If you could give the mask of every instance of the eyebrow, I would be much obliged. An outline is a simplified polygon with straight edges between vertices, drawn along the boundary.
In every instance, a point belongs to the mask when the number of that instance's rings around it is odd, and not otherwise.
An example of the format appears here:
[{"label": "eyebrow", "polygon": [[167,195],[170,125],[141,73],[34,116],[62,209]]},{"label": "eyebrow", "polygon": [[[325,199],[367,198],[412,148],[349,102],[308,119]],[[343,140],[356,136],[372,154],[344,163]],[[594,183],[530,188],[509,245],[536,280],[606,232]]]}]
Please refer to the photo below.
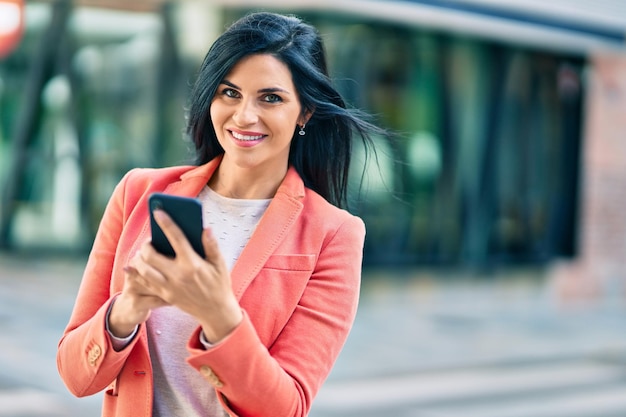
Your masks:
[{"label": "eyebrow", "polygon": [[[269,88],[264,88],[257,91],[260,93],[272,93],[281,92],[286,94],[290,94],[290,92],[281,88],[275,87],[271,87]],[[241,91],[240,87],[225,79],[220,83]]]}]

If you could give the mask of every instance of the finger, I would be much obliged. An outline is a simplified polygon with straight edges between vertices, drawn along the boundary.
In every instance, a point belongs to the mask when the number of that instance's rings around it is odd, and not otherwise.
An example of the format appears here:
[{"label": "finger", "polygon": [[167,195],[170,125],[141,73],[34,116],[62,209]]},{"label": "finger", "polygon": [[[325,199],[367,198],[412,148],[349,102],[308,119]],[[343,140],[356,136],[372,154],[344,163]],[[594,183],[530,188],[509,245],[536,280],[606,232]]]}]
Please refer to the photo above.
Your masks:
[{"label": "finger", "polygon": [[139,274],[137,270],[130,266],[128,266],[123,269],[127,272],[127,280],[132,287],[133,293],[141,297],[143,308],[155,308],[167,305],[170,305],[158,295],[157,295],[149,288],[150,286]]},{"label": "finger", "polygon": [[149,241],[142,244],[135,258],[140,258],[136,260],[139,265],[143,263],[158,269],[165,269],[172,259],[164,255],[157,251],[150,241]]},{"label": "finger", "polygon": [[[131,277],[133,284],[152,293],[161,293],[163,289],[168,283],[167,277],[163,274],[149,262],[146,262],[143,256],[142,252],[137,256],[133,257],[129,262],[129,266],[134,272]],[[146,246],[151,246],[148,242]]]},{"label": "finger", "polygon": [[[140,274],[138,270],[130,264],[123,268],[126,273],[125,278],[125,286],[131,287],[136,294],[143,286],[140,280]],[[133,263],[132,259],[130,262]]]},{"label": "finger", "polygon": [[205,253],[206,260],[210,262],[217,267],[221,269],[226,269],[225,262],[219,249],[217,241],[213,235],[210,228],[204,228],[202,235],[202,242]]},{"label": "finger", "polygon": [[160,226],[177,256],[180,255],[185,256],[189,256],[189,254],[195,253],[187,238],[179,227],[165,211],[158,209],[154,211],[154,217],[158,225]]},{"label": "finger", "polygon": [[155,248],[150,241],[143,243],[136,256],[140,259],[137,260],[139,266],[141,264],[146,264],[151,267],[162,270],[171,264],[172,258],[164,255],[155,249]]},{"label": "finger", "polygon": [[124,268],[125,273],[126,271],[125,283],[125,287],[129,288],[134,294],[141,295],[152,295],[152,291],[149,289],[137,270],[133,267],[129,265]]},{"label": "finger", "polygon": [[143,279],[135,268],[129,265],[124,268],[126,279],[125,287],[122,293],[130,294],[135,300],[133,304],[134,308],[138,308],[143,311],[164,306],[169,305],[164,299],[147,289],[143,283]]}]

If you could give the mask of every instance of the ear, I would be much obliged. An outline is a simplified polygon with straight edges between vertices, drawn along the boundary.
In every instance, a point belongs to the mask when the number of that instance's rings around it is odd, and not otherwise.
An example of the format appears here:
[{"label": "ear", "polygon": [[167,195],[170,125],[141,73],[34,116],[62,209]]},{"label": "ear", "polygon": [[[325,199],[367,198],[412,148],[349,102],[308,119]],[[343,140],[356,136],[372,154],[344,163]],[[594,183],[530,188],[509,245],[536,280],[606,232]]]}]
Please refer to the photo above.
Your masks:
[{"label": "ear", "polygon": [[305,109],[298,120],[298,123],[296,123],[300,126],[302,126],[306,125],[312,116],[314,112],[314,110],[309,110]]}]

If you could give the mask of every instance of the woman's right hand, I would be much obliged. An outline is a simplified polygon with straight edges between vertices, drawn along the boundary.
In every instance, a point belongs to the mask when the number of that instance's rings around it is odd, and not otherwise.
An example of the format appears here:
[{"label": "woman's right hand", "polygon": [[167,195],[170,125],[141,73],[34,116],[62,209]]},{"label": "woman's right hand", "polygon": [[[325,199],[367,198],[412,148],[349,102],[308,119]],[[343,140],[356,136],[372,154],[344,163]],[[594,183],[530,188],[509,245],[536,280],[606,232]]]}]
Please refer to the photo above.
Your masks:
[{"label": "woman's right hand", "polygon": [[121,338],[128,337],[134,330],[136,326],[146,321],[148,318],[152,309],[168,305],[167,303],[157,296],[153,295],[147,287],[143,284],[143,280],[136,269],[129,266],[125,268],[125,282],[122,292],[114,301],[109,316],[109,329],[114,336]]}]

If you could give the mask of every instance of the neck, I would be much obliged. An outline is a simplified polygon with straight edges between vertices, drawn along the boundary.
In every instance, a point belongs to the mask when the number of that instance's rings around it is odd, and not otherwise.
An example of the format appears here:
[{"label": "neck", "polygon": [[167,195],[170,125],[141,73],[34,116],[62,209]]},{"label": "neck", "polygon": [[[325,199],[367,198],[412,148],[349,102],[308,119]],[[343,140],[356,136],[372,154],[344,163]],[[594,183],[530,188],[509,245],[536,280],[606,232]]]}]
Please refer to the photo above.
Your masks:
[{"label": "neck", "polygon": [[212,190],[225,197],[239,199],[272,199],[286,174],[287,169],[263,175],[253,171],[244,169],[231,169],[222,163],[217,169],[209,180],[208,185]]}]

